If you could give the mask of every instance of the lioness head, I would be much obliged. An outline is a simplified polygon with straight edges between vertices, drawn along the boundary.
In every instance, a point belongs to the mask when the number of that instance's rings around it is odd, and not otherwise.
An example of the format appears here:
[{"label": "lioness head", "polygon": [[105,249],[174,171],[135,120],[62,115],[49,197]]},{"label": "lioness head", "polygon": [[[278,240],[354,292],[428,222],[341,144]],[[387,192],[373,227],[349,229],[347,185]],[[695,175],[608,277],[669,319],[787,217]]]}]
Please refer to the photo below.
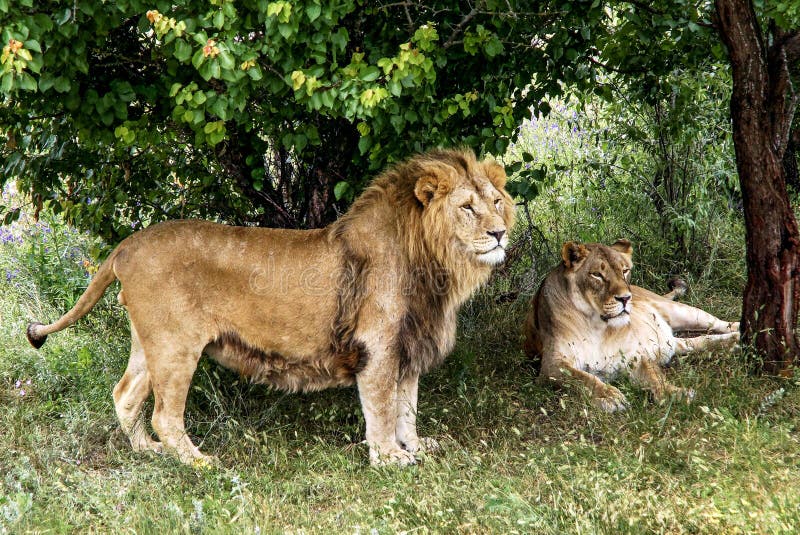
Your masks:
[{"label": "lioness head", "polygon": [[630,273],[632,266],[632,246],[628,240],[621,239],[609,246],[597,243],[585,244],[566,242],[562,248],[562,257],[565,268],[565,276],[569,282],[575,304],[588,316],[597,316],[611,327],[621,327],[628,324],[632,307],[630,285]]},{"label": "lioness head", "polygon": [[505,190],[506,176],[503,167],[492,161],[479,162],[471,152],[444,151],[431,153],[429,160],[422,160],[414,190],[414,195],[423,207],[423,222],[430,240],[437,243],[431,244],[435,250],[456,252],[472,261],[487,265],[496,265],[504,260],[514,213],[513,201]]}]

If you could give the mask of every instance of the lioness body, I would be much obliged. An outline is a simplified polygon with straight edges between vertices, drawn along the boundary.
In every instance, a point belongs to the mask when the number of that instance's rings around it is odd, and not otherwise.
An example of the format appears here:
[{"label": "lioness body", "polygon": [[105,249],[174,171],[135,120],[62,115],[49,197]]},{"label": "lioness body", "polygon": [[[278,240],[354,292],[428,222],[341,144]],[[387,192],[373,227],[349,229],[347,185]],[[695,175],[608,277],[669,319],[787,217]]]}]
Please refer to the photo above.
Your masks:
[{"label": "lioness body", "polygon": [[[629,283],[632,264],[632,248],[627,240],[621,240],[612,245],[566,243],[562,250],[563,263],[547,276],[532,301],[524,329],[526,337],[525,350],[530,357],[541,361],[541,376],[561,383],[571,377],[586,386],[598,406],[609,411],[624,409],[626,401],[621,392],[607,383],[622,373],[629,375],[633,381],[650,390],[658,401],[670,395],[692,399],[693,392],[669,385],[662,369],[675,355],[713,347],[730,347],[738,341],[738,323],[725,322],[700,309],[676,302]],[[673,333],[690,331],[712,333],[692,338],[679,338]]]},{"label": "lioness body", "polygon": [[[233,227],[198,221],[176,221],[155,225],[126,239],[112,252],[74,308],[52,325],[30,324],[27,338],[38,348],[49,333],[63,329],[87,313],[115,278],[121,282],[120,302],[127,308],[131,322],[131,355],[126,372],[114,390],[115,407],[122,426],[136,450],[167,448],[185,462],[206,459],[187,437],[182,416],[191,379],[202,353],[256,381],[294,392],[357,384],[367,427],[366,432],[372,463],[411,463],[424,444],[416,434],[417,385],[420,374],[439,364],[454,345],[457,309],[489,275],[492,265],[502,261],[513,216],[513,202],[504,190],[505,174],[498,164],[477,161],[470,152],[438,151],[411,159],[379,176],[343,217],[325,229],[304,231]],[[142,420],[141,407],[152,391],[156,396],[152,424],[162,443],[153,442]]]}]

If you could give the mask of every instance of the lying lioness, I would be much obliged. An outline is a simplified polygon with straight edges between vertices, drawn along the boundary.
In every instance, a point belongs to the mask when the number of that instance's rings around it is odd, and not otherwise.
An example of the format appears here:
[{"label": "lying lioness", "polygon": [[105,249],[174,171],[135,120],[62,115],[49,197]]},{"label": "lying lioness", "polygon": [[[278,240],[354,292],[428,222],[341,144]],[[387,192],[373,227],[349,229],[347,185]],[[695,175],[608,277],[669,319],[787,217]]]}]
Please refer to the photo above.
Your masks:
[{"label": "lying lioness", "polygon": [[[672,295],[663,297],[629,283],[632,264],[632,246],[628,240],[619,240],[609,247],[600,243],[583,244],[568,242],[563,245],[561,256],[564,262],[547,276],[532,300],[524,328],[526,338],[524,348],[529,357],[541,361],[541,376],[559,382],[572,377],[587,387],[595,404],[606,411],[624,410],[628,402],[618,389],[606,383],[621,373],[627,373],[634,382],[651,391],[655,399],[660,401],[669,396],[691,400],[695,392],[668,384],[661,366],[667,364],[674,355],[705,349],[734,346],[739,340],[739,324],[723,321],[697,308],[671,301]],[[673,334],[678,331],[715,333],[689,338],[678,338]]]}]

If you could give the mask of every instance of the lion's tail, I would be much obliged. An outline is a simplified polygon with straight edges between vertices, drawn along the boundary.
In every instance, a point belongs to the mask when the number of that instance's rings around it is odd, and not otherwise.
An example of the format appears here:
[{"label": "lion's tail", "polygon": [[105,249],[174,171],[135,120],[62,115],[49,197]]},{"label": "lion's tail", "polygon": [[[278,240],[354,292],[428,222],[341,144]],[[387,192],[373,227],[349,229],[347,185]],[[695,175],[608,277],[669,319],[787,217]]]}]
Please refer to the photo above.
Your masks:
[{"label": "lion's tail", "polygon": [[114,271],[114,261],[120,250],[119,246],[101,265],[84,292],[73,307],[59,319],[53,323],[46,325],[36,322],[30,323],[27,327],[26,335],[28,340],[34,348],[39,349],[45,342],[48,334],[65,329],[87,314],[98,302],[106,290],[116,279]]},{"label": "lion's tail", "polygon": [[668,280],[667,284],[669,288],[670,292],[662,296],[671,300],[675,300],[685,295],[688,289],[688,285],[685,280],[681,278],[676,276]]}]

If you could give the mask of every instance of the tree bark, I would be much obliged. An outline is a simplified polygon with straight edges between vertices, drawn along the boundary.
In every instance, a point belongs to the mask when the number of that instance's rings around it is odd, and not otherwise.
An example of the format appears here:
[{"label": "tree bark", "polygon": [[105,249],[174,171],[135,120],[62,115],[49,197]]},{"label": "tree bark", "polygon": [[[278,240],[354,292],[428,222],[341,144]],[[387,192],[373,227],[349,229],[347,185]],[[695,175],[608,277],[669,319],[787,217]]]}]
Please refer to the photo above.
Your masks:
[{"label": "tree bark", "polygon": [[716,0],[717,26],[722,39],[726,45],[732,69],[733,87],[730,106],[737,166],[742,193],[746,233],[746,257],[748,276],[744,293],[741,326],[744,344],[750,343],[764,360],[764,372],[787,376],[791,375],[800,355],[800,347],[795,333],[800,303],[800,236],[796,219],[788,198],[783,160],[797,100],[789,77],[786,44],[792,42],[789,35],[770,25],[770,45],[766,43],[751,0]]}]

